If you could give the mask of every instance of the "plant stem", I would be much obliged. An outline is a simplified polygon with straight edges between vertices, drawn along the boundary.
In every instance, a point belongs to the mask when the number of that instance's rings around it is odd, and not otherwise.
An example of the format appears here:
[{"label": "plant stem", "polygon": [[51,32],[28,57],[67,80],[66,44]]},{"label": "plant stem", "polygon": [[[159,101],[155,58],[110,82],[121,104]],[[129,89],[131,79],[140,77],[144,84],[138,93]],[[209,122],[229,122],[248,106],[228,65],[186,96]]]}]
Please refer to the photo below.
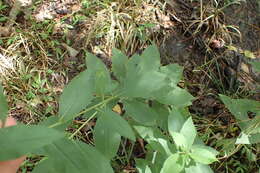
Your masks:
[{"label": "plant stem", "polygon": [[94,117],[97,113],[97,111],[91,115],[87,120],[87,121],[82,124],[69,138],[69,139],[73,139],[73,138],[84,126],[88,124],[91,119],[94,118]]},{"label": "plant stem", "polygon": [[98,107],[103,105],[104,104],[105,104],[110,101],[118,97],[119,96],[113,96],[115,97],[111,97],[97,104],[90,107],[79,113],[75,116],[73,117],[76,117],[90,111],[97,108]]},{"label": "plant stem", "polygon": [[[97,108],[98,107],[103,105],[112,100],[117,98],[119,96],[114,96],[110,97],[107,99],[101,102],[86,109],[72,117],[76,117],[88,112],[92,110]],[[49,128],[52,128],[62,124],[65,123],[66,121],[64,123],[63,119],[65,117],[61,117],[58,122],[54,124],[49,126]]]}]

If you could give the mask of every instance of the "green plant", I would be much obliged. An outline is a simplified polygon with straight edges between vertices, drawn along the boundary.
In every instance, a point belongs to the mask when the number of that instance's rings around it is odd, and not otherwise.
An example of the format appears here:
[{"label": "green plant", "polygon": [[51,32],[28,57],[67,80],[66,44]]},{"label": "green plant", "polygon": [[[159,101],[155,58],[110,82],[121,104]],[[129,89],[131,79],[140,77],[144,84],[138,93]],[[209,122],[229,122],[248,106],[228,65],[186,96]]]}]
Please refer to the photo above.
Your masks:
[{"label": "green plant", "polygon": [[4,2],[0,1],[0,13],[1,11],[0,18],[0,22],[6,22],[7,18],[4,14],[3,16],[3,12],[7,7],[8,9],[8,6],[2,3]]},{"label": "green plant", "polygon": [[[132,1],[121,1],[117,0],[112,2],[110,1],[104,1],[97,0],[93,1],[83,1],[82,4],[83,7],[80,13],[84,13],[87,18],[86,22],[88,25],[87,30],[91,31],[86,36],[86,40],[85,45],[92,48],[93,52],[108,55],[110,56],[112,53],[112,48],[115,47],[123,51],[128,55],[132,55],[136,52],[142,50],[151,43],[151,40],[160,42],[158,38],[162,35],[167,33],[164,27],[159,27],[165,25],[155,16],[164,16],[165,18],[163,7],[164,9],[164,5],[160,1],[152,0],[153,1],[148,0],[142,1],[138,0]],[[97,52],[96,48],[101,49]],[[95,42],[100,44],[92,44]]]},{"label": "green plant", "polygon": [[245,99],[232,99],[226,96],[222,95],[219,96],[229,110],[235,117],[238,121],[238,125],[241,130],[241,132],[240,136],[236,139],[236,144],[255,144],[260,142],[260,103],[256,101]]},{"label": "green plant", "polygon": [[[220,160],[224,159],[228,159],[225,164],[226,170],[228,172],[246,172],[250,171],[255,172],[260,169],[257,160],[259,159],[257,155],[259,149],[260,135],[260,116],[259,118],[260,112],[260,103],[256,101],[247,99],[233,99],[229,97],[224,95],[220,95],[220,98],[225,105],[228,109],[234,116],[237,122],[234,124],[237,128],[234,129],[235,134],[232,138],[219,140],[216,147],[221,146],[220,156]],[[243,165],[240,160],[243,156]],[[233,169],[232,171],[231,166]]]},{"label": "green plant", "polygon": [[[192,172],[196,171],[213,172],[208,165],[216,160],[217,151],[212,148],[204,145],[197,136],[197,132],[192,120],[186,107],[190,105],[193,98],[186,90],[177,86],[182,77],[182,67],[175,64],[164,66],[160,65],[160,56],[156,46],[150,46],[144,51],[142,55],[135,55],[129,59],[117,49],[113,50],[112,65],[112,72],[116,79],[114,80],[110,77],[110,73],[101,60],[91,54],[87,53],[86,58],[88,69],[82,72],[71,81],[64,90],[60,98],[59,105],[59,112],[58,116],[53,116],[38,125],[30,126],[21,125],[10,127],[0,129],[0,152],[0,160],[7,160],[31,153],[39,155],[44,157],[33,171],[34,173],[47,172],[74,172],[107,173],[114,172],[109,161],[117,155],[121,139],[126,139],[131,141],[135,141],[137,136],[148,143],[145,147],[147,151],[145,159],[135,158],[139,172],[158,172],[163,173],[176,172]],[[76,138],[78,132],[93,119],[96,119],[93,133],[94,143],[95,147],[82,142]],[[81,115],[87,119],[77,130],[72,133],[64,132],[71,120]],[[1,106],[0,119],[4,121],[8,111],[6,102],[4,98],[3,92],[1,92],[0,99]],[[121,115],[111,110],[120,102],[124,105],[125,113]]]}]

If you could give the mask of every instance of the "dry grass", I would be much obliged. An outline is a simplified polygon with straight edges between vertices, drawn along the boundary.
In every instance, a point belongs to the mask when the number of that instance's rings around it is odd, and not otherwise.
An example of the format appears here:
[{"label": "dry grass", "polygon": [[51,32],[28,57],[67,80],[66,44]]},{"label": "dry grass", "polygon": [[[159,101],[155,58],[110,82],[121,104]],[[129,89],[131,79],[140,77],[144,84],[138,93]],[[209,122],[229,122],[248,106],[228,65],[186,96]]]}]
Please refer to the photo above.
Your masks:
[{"label": "dry grass", "polygon": [[89,32],[87,33],[87,37],[84,46],[90,46],[93,52],[99,53],[102,52],[107,55],[111,57],[111,50],[114,46],[124,51],[129,55],[131,55],[141,50],[153,41],[159,42],[158,36],[159,37],[165,34],[166,30],[170,28],[173,24],[168,16],[165,15],[164,10],[164,5],[158,1],[150,1],[149,3],[145,1],[137,3],[133,1],[117,1],[112,3],[104,5],[103,8],[98,9],[97,13],[91,16],[91,19],[86,21],[86,28]]},{"label": "dry grass", "polygon": [[[0,71],[1,79],[7,93],[12,114],[25,123],[34,123],[50,115],[56,114],[58,97],[64,86],[68,81],[69,76],[73,76],[82,68],[77,69],[84,60],[84,51],[87,50],[94,53],[99,56],[107,58],[111,56],[111,52],[112,48],[116,47],[124,51],[129,55],[141,51],[152,42],[159,42],[165,38],[167,33],[171,31],[173,24],[170,19],[165,13],[165,4],[155,0],[137,1],[123,1],[119,0],[111,2],[97,0],[91,1],[84,0],[77,4],[78,8],[70,14],[58,17],[50,21],[36,22],[34,18],[30,19],[25,19],[18,15],[17,20],[7,34],[1,37],[0,52],[1,57],[0,66]],[[80,52],[77,57],[71,57],[68,49],[64,45]],[[5,8],[4,16],[7,17],[11,8]],[[37,10],[37,7],[32,8]]]},{"label": "dry grass", "polygon": [[50,65],[56,61],[47,56],[47,50],[48,48],[38,37],[34,32],[27,33],[25,32],[23,33],[14,33],[8,37],[4,38],[3,41],[5,43],[3,47],[0,47],[1,57],[0,67],[1,67],[0,73],[2,82],[4,86],[7,93],[12,115],[23,121],[27,123],[33,123],[41,119],[48,113],[54,113],[55,107],[54,108],[55,103],[54,98],[56,94],[50,80],[51,73],[49,67],[50,69]]}]

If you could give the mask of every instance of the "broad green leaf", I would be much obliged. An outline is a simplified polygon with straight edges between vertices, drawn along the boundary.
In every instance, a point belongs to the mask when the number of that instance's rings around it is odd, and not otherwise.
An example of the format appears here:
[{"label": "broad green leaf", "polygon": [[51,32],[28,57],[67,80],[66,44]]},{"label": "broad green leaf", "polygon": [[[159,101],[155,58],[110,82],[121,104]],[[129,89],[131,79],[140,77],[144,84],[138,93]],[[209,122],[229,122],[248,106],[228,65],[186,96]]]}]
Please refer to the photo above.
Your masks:
[{"label": "broad green leaf", "polygon": [[189,166],[188,168],[185,168],[185,173],[213,173],[212,169],[207,165],[202,164],[198,163],[196,163],[196,165]]},{"label": "broad green leaf", "polygon": [[250,63],[257,72],[260,72],[260,62],[250,62]]},{"label": "broad green leaf", "polygon": [[167,84],[166,77],[167,76],[163,73],[159,72],[160,60],[157,50],[154,49],[154,46],[150,46],[140,57],[139,55],[135,55],[128,60],[127,67],[126,76],[121,86],[123,93],[124,96],[132,98],[136,97],[143,98],[152,98],[154,92],[160,89],[165,85]]},{"label": "broad green leaf", "polygon": [[216,161],[217,161],[216,156],[218,153],[217,151],[210,147],[198,145],[194,145],[193,147],[192,145],[192,150],[190,154],[189,154],[191,158],[192,158],[197,162],[204,164],[210,164]]},{"label": "broad green leaf", "polygon": [[250,111],[255,113],[260,111],[260,103],[256,101],[245,99],[232,99],[224,95],[220,95],[221,100],[223,101],[225,105],[234,116],[239,120],[249,120],[248,113]]},{"label": "broad green leaf", "polygon": [[[64,167],[58,166],[58,167],[53,164],[54,163],[53,159],[49,158],[48,160],[41,161],[40,163],[36,165],[32,172],[33,173],[47,173],[45,172],[52,173],[62,172],[66,173],[66,168],[67,170],[71,169],[70,171],[73,171],[72,168],[68,167],[67,169],[68,165],[62,166]],[[60,164],[62,164],[61,162]]]},{"label": "broad green leaf", "polygon": [[105,156],[110,160],[111,159],[115,156],[116,156],[120,143],[121,139],[121,136],[113,129],[112,125],[107,122],[105,116],[107,116],[108,115],[104,115],[99,118],[98,119],[94,129],[94,135],[95,145],[98,150]]},{"label": "broad green leaf", "polygon": [[38,165],[36,167],[33,171],[33,173],[47,173],[45,172],[52,173],[86,173],[86,171],[89,173],[113,173],[113,170],[109,164],[109,160],[105,158],[102,154],[93,147],[78,141],[71,141],[64,138],[44,147],[43,151],[42,151],[41,155],[45,155],[49,157]]},{"label": "broad green leaf", "polygon": [[3,88],[1,84],[0,87],[0,120],[2,120],[4,122],[7,116],[8,110],[8,106],[5,96],[3,92]]},{"label": "broad green leaf", "polygon": [[110,74],[105,65],[102,61],[92,54],[88,53],[87,52],[86,62],[88,69],[89,72],[93,78],[94,81],[93,81],[96,94],[101,95],[106,93],[110,90],[109,89],[113,88],[111,82]]},{"label": "broad green leaf", "polygon": [[148,139],[152,139],[156,138],[154,135],[154,133],[153,128],[149,127],[141,126],[134,126],[134,128],[142,138],[146,140]]},{"label": "broad green leaf", "polygon": [[[220,95],[221,100],[223,101],[225,105],[229,110],[235,117],[238,121],[238,124],[240,128],[244,133],[249,134],[254,134],[257,130],[258,125],[259,127],[260,118],[259,120],[260,110],[260,102],[254,101],[255,100],[241,99],[232,99],[224,95]],[[252,119],[249,118],[248,113],[248,112],[252,112],[256,114],[256,115],[257,116]]]},{"label": "broad green leaf", "polygon": [[164,163],[163,167],[160,173],[180,173],[184,168],[184,163],[181,156],[180,155],[176,153],[176,154],[171,155]]},{"label": "broad green leaf", "polygon": [[13,159],[29,153],[38,148],[42,147],[51,143],[56,140],[58,140],[63,137],[64,137],[64,133],[62,133],[54,129],[49,128],[42,126],[32,126],[18,125],[16,126],[8,127],[0,129],[0,140],[1,138],[0,147],[0,161]]},{"label": "broad green leaf", "polygon": [[184,136],[185,136],[186,139],[188,143],[187,144],[189,149],[191,147],[194,142],[195,138],[196,138],[197,132],[192,120],[191,116],[190,118],[188,118],[181,129],[180,133]]},{"label": "broad green leaf", "polygon": [[168,79],[171,86],[176,86],[179,82],[181,80],[183,71],[183,67],[182,67],[177,64],[169,64],[169,65],[161,67],[160,70],[160,72],[165,73],[167,75],[167,79]]},{"label": "broad green leaf", "polygon": [[106,111],[102,112],[101,116],[103,116],[102,119],[102,121],[108,125],[106,126],[110,126],[111,130],[115,132],[116,132],[122,136],[123,136],[132,140],[135,141],[135,135],[131,127],[128,122],[124,119],[118,114],[114,112],[109,110],[104,110]]},{"label": "broad green leaf", "polygon": [[255,153],[254,154],[253,150],[246,147],[243,148],[246,153],[246,156],[249,161],[253,162],[257,162],[257,157]]},{"label": "broad green leaf", "polygon": [[155,111],[152,109],[146,104],[140,101],[134,100],[130,101],[128,101],[124,102],[125,109],[127,114],[128,115],[133,118],[136,122],[140,123],[143,125],[156,125],[156,120],[159,118]]},{"label": "broad green leaf", "polygon": [[171,132],[171,135],[177,147],[179,147],[183,150],[185,150],[185,151],[190,149],[190,145],[189,147],[190,144],[189,139],[186,138],[183,134],[176,132]]},{"label": "broad green leaf", "polygon": [[[260,126],[257,125],[257,127],[253,126],[254,127],[250,132],[250,134],[255,134],[259,133],[260,135]],[[257,122],[257,124],[260,123],[260,122]],[[260,121],[260,116],[259,119]]]},{"label": "broad green leaf", "polygon": [[60,98],[59,105],[59,115],[66,121],[71,119],[75,117],[75,115],[81,111],[83,109],[90,103],[93,98],[94,87],[92,78],[89,72],[87,71],[83,71],[85,72],[82,72],[71,81],[65,88]]},{"label": "broad green leaf", "polygon": [[182,127],[185,122],[185,120],[182,114],[181,113],[180,109],[173,108],[173,109],[168,117],[168,129],[170,133],[173,132],[180,132],[180,131]]},{"label": "broad green leaf", "polygon": [[159,90],[165,85],[166,81],[165,79],[166,75],[162,73],[160,73],[156,71],[146,71],[144,72],[138,71],[134,69],[133,71],[127,71],[127,74],[125,80],[124,79],[123,95],[127,97],[134,98],[153,98],[153,94],[154,92]]},{"label": "broad green leaf", "polygon": [[256,134],[251,134],[249,137],[250,144],[259,144],[260,142],[260,133]]},{"label": "broad green leaf", "polygon": [[146,146],[147,150],[146,157],[145,159],[151,164],[149,164],[150,168],[153,173],[157,173],[160,172],[166,159],[168,158],[167,155],[161,153],[157,151],[155,151],[148,145]]},{"label": "broad green leaf", "polygon": [[156,113],[159,118],[157,120],[157,124],[162,130],[167,131],[168,129],[168,122],[169,110],[167,105],[164,105],[156,101],[153,101],[151,109],[153,109]]},{"label": "broad green leaf", "polygon": [[126,67],[127,70],[126,71],[127,73],[132,72],[140,71],[140,67],[138,66],[141,60],[141,59],[140,55],[136,54],[134,54],[128,61]]},{"label": "broad green leaf", "polygon": [[237,139],[230,138],[232,139],[223,139],[219,140],[216,142],[216,146],[217,148],[221,148],[221,155],[223,152],[223,155],[230,155],[235,150],[236,146],[235,144],[236,140]]},{"label": "broad green leaf", "polygon": [[161,138],[159,138],[155,141],[157,142],[162,146],[164,150],[167,155],[168,156],[169,156],[174,153],[178,151],[177,150],[173,144],[166,140]]},{"label": "broad green leaf", "polygon": [[[94,106],[102,102],[103,100],[103,98],[101,97],[95,97],[95,99],[94,97],[88,105],[87,105],[85,109],[89,109]],[[96,111],[96,109],[93,109],[87,112],[83,115],[81,116],[87,119],[91,117]]]},{"label": "broad green leaf", "polygon": [[156,128],[139,126],[133,126],[143,139],[148,142],[147,147],[151,148],[153,151],[157,151],[158,153],[156,154],[159,154],[160,153],[162,157],[166,157],[166,158],[173,153],[174,153],[177,151],[174,145],[167,140],[160,130]]},{"label": "broad green leaf", "polygon": [[120,81],[124,78],[125,78],[126,74],[126,65],[128,60],[127,56],[122,53],[122,52],[117,49],[113,49],[112,54],[113,52],[112,61],[112,70],[115,75]]},{"label": "broad green leaf", "polygon": [[152,172],[149,166],[148,167],[149,162],[147,160],[141,159],[136,159],[135,162],[136,160],[136,165],[138,173],[152,173]]},{"label": "broad green leaf", "polygon": [[191,105],[194,98],[189,92],[184,89],[180,88],[176,86],[172,88],[167,88],[156,93],[156,99],[160,102],[164,104],[172,105],[178,107],[185,107]]},{"label": "broad green leaf", "polygon": [[147,47],[141,55],[140,59],[141,57],[140,63],[139,65],[142,71],[152,71],[156,70],[155,71],[159,69],[160,65],[160,54],[158,49],[156,45],[152,45],[148,47]]}]

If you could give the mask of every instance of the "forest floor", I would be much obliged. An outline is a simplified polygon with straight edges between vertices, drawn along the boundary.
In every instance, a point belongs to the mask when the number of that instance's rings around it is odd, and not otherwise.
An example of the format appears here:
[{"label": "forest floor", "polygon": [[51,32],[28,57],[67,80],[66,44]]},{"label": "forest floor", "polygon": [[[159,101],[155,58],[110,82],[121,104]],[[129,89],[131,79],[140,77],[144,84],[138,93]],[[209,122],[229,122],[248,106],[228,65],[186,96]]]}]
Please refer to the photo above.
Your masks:
[{"label": "forest floor", "polygon": [[[62,92],[64,87],[71,79],[85,68],[85,57],[86,51],[93,53],[105,62],[109,69],[111,65],[112,48],[117,47],[129,56],[142,52],[149,44],[156,43],[161,51],[161,64],[178,63],[184,67],[184,77],[183,82],[188,90],[196,99],[190,109],[201,137],[206,144],[218,149],[221,153],[220,161],[211,165],[215,172],[244,173],[255,173],[259,171],[260,145],[244,145],[237,147],[231,137],[238,137],[239,131],[236,121],[218,98],[218,94],[224,94],[234,98],[246,98],[260,101],[260,75],[250,65],[250,61],[260,61],[260,1],[256,0],[241,1],[237,0],[209,0],[205,1],[191,0],[134,0],[116,0],[112,2],[107,0],[68,0],[40,1],[18,0],[21,4],[0,0],[0,74],[2,83],[8,96],[8,101],[10,108],[10,114],[19,121],[28,124],[35,124],[57,113],[59,96]],[[33,156],[21,166],[20,172],[30,172],[38,158]],[[115,166],[118,172],[131,172],[135,166],[123,162]],[[86,142],[92,139],[86,128],[82,129],[79,138]],[[84,123],[85,119],[76,119],[69,130],[73,132],[80,125]],[[141,152],[136,145],[135,152]]]}]

